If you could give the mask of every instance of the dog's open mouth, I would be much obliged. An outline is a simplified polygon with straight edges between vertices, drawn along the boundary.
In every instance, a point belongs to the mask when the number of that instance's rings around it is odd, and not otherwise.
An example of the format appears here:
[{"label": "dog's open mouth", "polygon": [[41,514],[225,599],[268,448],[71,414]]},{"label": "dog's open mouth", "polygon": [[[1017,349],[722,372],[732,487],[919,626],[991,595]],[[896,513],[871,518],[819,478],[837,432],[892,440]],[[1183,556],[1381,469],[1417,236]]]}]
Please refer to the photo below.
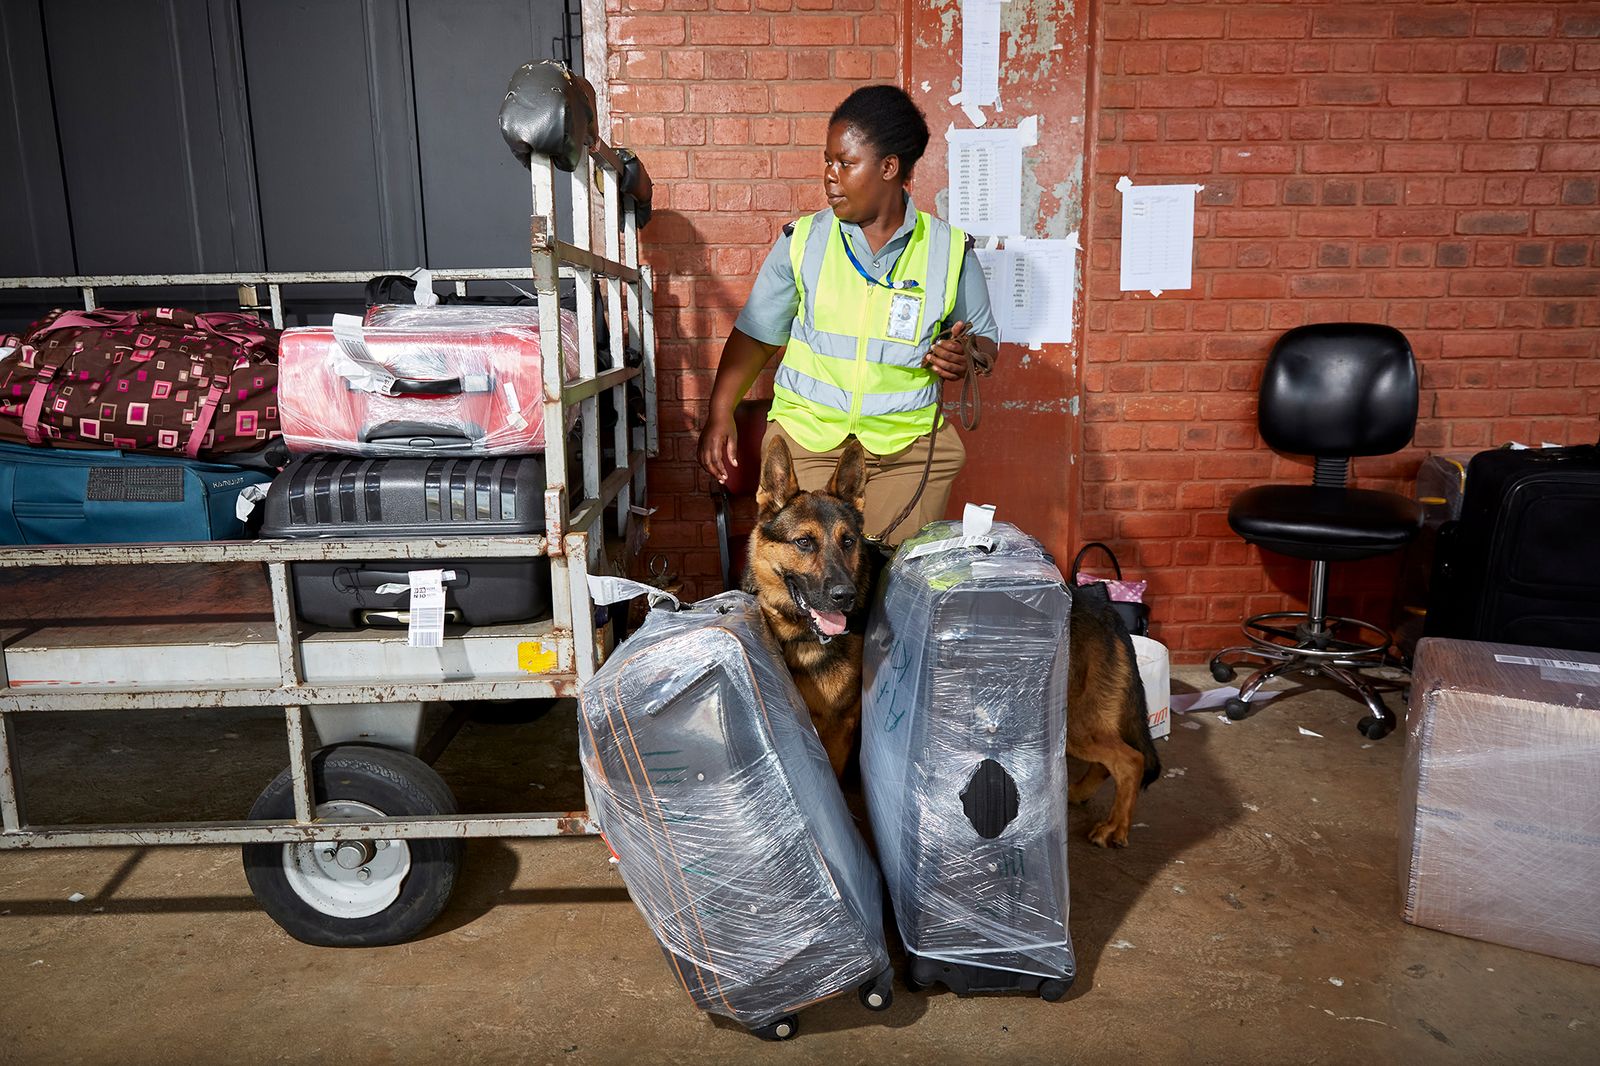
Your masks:
[{"label": "dog's open mouth", "polygon": [[820,611],[810,605],[793,581],[786,581],[793,600],[802,613],[808,616],[815,631],[823,638],[829,638],[843,634],[848,626],[845,614],[834,611]]}]

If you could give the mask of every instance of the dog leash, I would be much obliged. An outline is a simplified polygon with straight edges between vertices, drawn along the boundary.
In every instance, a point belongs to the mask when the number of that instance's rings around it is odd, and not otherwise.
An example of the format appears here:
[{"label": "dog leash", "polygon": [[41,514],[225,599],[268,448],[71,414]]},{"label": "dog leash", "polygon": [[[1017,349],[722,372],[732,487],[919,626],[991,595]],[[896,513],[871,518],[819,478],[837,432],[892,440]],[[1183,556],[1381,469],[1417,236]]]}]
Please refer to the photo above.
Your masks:
[{"label": "dog leash", "polygon": [[[968,357],[959,409],[963,428],[969,432],[975,431],[979,425],[981,413],[981,401],[978,383],[978,350],[969,340],[966,345]],[[937,435],[941,420],[941,404],[935,403],[929,434],[929,445],[919,485],[897,516],[878,535],[867,537],[881,546],[917,505],[930,477]],[[986,363],[984,370],[989,370],[993,363]]]}]

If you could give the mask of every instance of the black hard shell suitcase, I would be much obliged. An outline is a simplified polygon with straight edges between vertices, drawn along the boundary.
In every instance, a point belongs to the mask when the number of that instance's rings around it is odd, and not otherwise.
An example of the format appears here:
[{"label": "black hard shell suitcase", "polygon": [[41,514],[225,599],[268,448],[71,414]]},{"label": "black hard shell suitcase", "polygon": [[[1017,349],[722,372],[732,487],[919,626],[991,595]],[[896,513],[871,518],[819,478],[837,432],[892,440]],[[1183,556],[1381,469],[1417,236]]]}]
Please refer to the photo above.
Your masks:
[{"label": "black hard shell suitcase", "polygon": [[[273,482],[266,498],[262,537],[303,538],[535,535],[544,531],[544,465],[542,457],[376,459],[312,456],[295,459]],[[290,569],[300,617],[314,624],[343,628],[408,624],[409,591],[377,592],[385,584],[407,585],[409,572],[426,568],[455,571],[444,583],[447,624],[482,625],[536,619],[551,613],[549,561],[542,559],[451,559],[447,560],[297,563]]]},{"label": "black hard shell suitcase", "polygon": [[1426,618],[1425,635],[1600,652],[1600,445],[1480,452],[1469,464],[1460,519],[1443,527]]}]

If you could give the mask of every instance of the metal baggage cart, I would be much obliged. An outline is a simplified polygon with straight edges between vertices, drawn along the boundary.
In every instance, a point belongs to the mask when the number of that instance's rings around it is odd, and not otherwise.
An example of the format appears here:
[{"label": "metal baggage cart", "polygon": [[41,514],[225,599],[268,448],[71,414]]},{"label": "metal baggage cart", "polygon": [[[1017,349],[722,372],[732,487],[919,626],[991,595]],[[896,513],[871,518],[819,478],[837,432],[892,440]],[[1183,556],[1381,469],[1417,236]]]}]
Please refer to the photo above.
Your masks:
[{"label": "metal baggage cart", "polygon": [[[531,278],[538,302],[543,351],[547,478],[544,536],[236,542],[0,548],[0,568],[256,563],[266,567],[273,622],[150,627],[106,626],[52,641],[50,633],[9,623],[0,605],[0,849],[245,844],[246,869],[258,901],[290,932],[309,943],[376,945],[409,940],[443,910],[456,876],[464,838],[571,835],[596,832],[587,810],[455,815],[445,782],[415,753],[424,702],[572,698],[603,660],[608,647],[586,584],[590,573],[622,573],[643,544],[646,459],[657,450],[651,270],[640,262],[635,202],[620,185],[625,163],[614,148],[597,141],[569,177],[539,155],[531,162]],[[40,825],[30,822],[19,782],[13,718],[52,711],[283,707],[288,767],[257,803],[258,813],[273,795],[283,815],[225,821],[108,825]],[[407,647],[405,629],[307,632],[297,619],[289,564],[309,561],[548,557],[554,615],[544,621],[449,632],[441,649]],[[78,290],[87,309],[107,290],[135,286],[236,286],[240,306],[264,311],[281,327],[285,285],[362,282],[387,270],[326,272],[0,278],[0,289]],[[576,288],[580,375],[567,381],[558,317],[563,280]],[[464,294],[468,280],[528,279],[528,270],[434,270]],[[568,484],[567,411],[576,405],[580,414],[581,483]],[[379,777],[420,801],[414,811],[385,810],[371,799]],[[570,180],[573,242],[557,239],[556,184]],[[611,462],[603,464],[598,415],[604,401],[617,412]],[[596,295],[610,324],[608,351],[596,353]],[[643,397],[644,425],[630,425],[627,391],[633,381]],[[607,509],[617,516],[607,538]]]}]

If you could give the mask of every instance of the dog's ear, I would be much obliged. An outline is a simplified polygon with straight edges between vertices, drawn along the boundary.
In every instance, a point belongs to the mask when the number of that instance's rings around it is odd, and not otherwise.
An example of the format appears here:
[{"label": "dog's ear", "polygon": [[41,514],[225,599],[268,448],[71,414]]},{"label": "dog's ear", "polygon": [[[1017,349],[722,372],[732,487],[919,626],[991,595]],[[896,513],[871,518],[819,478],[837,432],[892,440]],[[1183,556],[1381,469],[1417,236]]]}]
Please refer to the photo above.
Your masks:
[{"label": "dog's ear", "polygon": [[848,501],[859,511],[864,511],[867,474],[864,448],[858,440],[851,439],[839,459],[827,489],[828,493]]},{"label": "dog's ear", "polygon": [[781,437],[774,434],[767,437],[762,450],[760,479],[756,495],[758,511],[762,513],[774,513],[783,507],[800,492],[787,444]]}]

